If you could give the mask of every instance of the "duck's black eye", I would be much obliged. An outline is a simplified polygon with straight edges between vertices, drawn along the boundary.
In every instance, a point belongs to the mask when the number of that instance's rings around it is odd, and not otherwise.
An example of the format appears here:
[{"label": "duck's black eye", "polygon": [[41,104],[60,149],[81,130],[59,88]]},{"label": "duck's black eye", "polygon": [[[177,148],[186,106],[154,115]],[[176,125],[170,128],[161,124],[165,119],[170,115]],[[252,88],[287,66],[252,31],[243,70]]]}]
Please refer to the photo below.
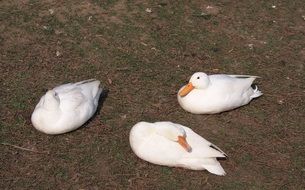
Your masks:
[{"label": "duck's black eye", "polygon": [[198,79],[200,79],[199,75],[197,78]]}]

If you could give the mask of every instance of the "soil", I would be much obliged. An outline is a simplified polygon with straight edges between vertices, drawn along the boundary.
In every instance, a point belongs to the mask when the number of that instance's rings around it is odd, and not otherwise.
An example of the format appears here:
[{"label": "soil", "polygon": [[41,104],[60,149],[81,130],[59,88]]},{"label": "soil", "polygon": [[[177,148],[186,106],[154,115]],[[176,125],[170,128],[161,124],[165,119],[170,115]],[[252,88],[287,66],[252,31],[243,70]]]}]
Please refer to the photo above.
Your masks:
[{"label": "soil", "polygon": [[[76,0],[55,1],[51,0],[14,0],[0,2],[0,29],[1,129],[0,138],[1,160],[0,189],[266,189],[305,189],[305,74],[305,5],[303,1],[259,1],[255,0],[233,1],[224,0],[212,1],[166,1]],[[218,146],[228,154],[228,159],[219,161],[227,173],[226,177],[220,177],[204,171],[195,171],[178,168],[171,168],[150,164],[136,157],[129,146],[129,131],[134,124],[140,121],[165,121],[180,123],[187,126]],[[81,81],[90,78],[100,79],[108,93],[101,98],[103,103],[95,116],[81,128],[70,133],[54,136],[45,135],[34,129],[30,120],[31,114],[40,97],[49,89],[64,83]],[[256,83],[264,95],[241,108],[215,115],[194,115],[186,112],[178,105],[176,94],[179,88],[186,83],[191,75],[199,70],[208,73],[247,74],[261,76]]]}]

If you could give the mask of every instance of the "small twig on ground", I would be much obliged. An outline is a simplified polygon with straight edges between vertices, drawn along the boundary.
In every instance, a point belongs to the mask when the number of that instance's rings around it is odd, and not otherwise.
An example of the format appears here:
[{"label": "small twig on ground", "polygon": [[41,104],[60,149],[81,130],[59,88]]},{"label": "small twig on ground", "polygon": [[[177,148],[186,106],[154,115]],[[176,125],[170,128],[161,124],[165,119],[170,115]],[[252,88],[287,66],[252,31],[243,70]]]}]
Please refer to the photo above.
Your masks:
[{"label": "small twig on ground", "polygon": [[129,70],[129,67],[124,67],[122,68],[118,68],[115,70],[120,71],[124,71]]},{"label": "small twig on ground", "polygon": [[15,145],[10,144],[8,143],[2,142],[1,144],[5,146],[8,146],[22,150],[36,153],[49,154],[49,152],[45,151],[43,151],[43,152],[30,149],[22,147]]}]

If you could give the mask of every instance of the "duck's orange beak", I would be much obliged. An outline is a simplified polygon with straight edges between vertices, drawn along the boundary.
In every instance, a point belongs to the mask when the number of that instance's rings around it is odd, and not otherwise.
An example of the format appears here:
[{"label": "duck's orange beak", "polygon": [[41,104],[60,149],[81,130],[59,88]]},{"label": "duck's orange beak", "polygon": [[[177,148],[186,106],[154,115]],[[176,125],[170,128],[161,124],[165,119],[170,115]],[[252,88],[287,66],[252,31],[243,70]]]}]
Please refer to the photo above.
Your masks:
[{"label": "duck's orange beak", "polygon": [[194,89],[194,85],[193,87],[192,83],[188,83],[179,93],[180,96],[183,97],[187,95],[189,93]]},{"label": "duck's orange beak", "polygon": [[187,143],[186,138],[183,136],[178,136],[178,143],[188,152],[190,152],[192,150],[191,146]]}]

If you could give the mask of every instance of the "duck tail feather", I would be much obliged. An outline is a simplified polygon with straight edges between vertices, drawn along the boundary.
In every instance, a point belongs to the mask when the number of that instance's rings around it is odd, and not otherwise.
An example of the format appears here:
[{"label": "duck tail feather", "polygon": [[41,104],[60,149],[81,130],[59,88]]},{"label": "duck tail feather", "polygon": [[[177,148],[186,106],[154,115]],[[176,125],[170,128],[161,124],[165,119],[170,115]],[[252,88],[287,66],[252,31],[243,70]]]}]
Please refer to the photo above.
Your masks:
[{"label": "duck tail feather", "polygon": [[216,174],[214,175],[225,176],[226,174],[226,173],[222,167],[219,162],[217,163],[216,163],[212,165],[203,165],[204,168],[211,173]]},{"label": "duck tail feather", "polygon": [[255,88],[253,90],[253,95],[251,95],[252,100],[254,98],[256,98],[260,96],[264,94],[259,90],[258,89],[258,88],[255,84]]}]

